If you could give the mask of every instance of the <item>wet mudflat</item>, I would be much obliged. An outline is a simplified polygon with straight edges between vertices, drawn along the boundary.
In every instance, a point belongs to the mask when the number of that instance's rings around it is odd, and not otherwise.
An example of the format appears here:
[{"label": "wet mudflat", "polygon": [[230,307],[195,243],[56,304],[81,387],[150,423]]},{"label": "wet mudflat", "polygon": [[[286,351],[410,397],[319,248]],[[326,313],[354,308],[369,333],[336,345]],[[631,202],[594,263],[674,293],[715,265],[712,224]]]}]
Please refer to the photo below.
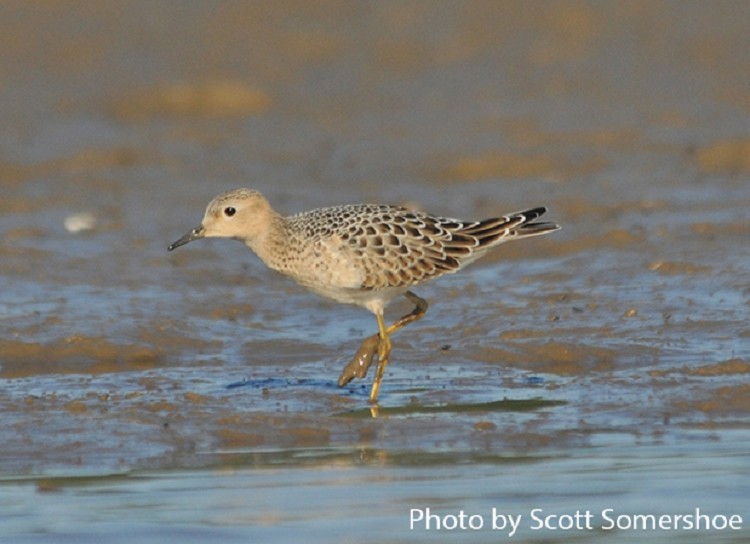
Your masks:
[{"label": "wet mudflat", "polygon": [[[310,542],[491,541],[744,542],[750,525],[746,493],[750,439],[750,221],[750,78],[750,11],[739,3],[416,3],[192,4],[117,2],[58,4],[7,2],[1,7],[0,110],[0,412],[0,539],[11,541],[129,542],[276,541],[304,538]],[[371,377],[338,389],[336,379],[363,339],[376,331],[374,316],[322,300],[270,271],[236,241],[206,240],[167,254],[165,246],[198,223],[211,196],[239,185],[259,189],[284,214],[348,201],[405,204],[447,216],[477,219],[542,204],[564,229],[547,237],[505,245],[470,268],[415,290],[431,304],[426,317],[397,333],[376,419],[367,402]],[[710,529],[627,527],[635,515],[696,515],[696,508],[710,517]],[[429,508],[443,526],[413,520]],[[742,530],[720,526],[734,514],[743,517]],[[450,528],[463,514],[481,528]],[[412,309],[399,301],[388,312],[394,319]],[[515,515],[520,525],[492,528]],[[605,510],[622,523],[609,530]],[[591,512],[591,528],[577,526]]]}]

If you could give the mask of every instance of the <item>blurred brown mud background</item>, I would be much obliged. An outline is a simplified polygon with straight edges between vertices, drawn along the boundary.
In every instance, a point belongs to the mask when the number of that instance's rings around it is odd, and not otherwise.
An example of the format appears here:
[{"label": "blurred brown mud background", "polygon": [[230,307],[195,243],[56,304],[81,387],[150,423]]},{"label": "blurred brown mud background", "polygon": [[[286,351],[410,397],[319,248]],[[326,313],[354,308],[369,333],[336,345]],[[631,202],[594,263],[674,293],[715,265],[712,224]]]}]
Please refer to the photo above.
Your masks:
[{"label": "blurred brown mud background", "polygon": [[[295,539],[303,528],[307,542],[388,542],[432,539],[434,534],[408,531],[409,508],[484,511],[494,506],[521,513],[537,507],[559,512],[611,506],[627,512],[684,512],[697,506],[714,513],[750,514],[745,498],[750,466],[750,324],[750,4],[742,2],[145,2],[3,2],[0,6],[0,411],[0,532],[13,541],[41,541],[51,535],[77,542],[189,542],[211,537],[238,542]],[[369,313],[323,301],[273,273],[238,242],[207,240],[168,255],[165,246],[198,223],[211,196],[239,185],[257,188],[283,213],[357,201],[405,204],[467,220],[544,204],[564,230],[547,237],[506,245],[467,270],[415,290],[432,304],[426,317],[395,335],[393,357],[381,394],[382,417],[369,419],[367,380],[336,389],[337,374],[377,324]],[[748,532],[638,533],[639,542],[741,542]],[[593,535],[523,532],[515,540]],[[498,535],[481,531],[470,538],[497,542]],[[604,535],[619,543],[634,535],[622,532]],[[410,308],[399,302],[388,313],[394,318]]]}]

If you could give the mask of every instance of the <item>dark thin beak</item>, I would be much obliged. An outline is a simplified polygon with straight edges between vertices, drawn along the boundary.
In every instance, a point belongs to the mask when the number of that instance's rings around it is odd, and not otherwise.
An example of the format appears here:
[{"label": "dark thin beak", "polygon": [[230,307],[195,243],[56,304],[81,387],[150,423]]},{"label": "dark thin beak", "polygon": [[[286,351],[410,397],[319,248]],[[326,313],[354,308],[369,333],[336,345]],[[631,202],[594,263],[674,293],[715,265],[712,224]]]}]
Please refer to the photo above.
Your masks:
[{"label": "dark thin beak", "polygon": [[171,251],[177,248],[190,242],[204,237],[204,231],[205,233],[204,227],[200,226],[193,229],[173,243],[168,247],[168,251]]}]

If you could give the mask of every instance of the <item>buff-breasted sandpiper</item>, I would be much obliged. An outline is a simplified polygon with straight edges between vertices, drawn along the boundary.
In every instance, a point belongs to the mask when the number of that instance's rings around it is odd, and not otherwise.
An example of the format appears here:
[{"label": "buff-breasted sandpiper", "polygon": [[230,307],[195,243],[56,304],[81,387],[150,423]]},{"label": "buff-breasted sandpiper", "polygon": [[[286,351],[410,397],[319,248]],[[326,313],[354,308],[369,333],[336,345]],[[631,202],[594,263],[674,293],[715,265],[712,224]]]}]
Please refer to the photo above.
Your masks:
[{"label": "buff-breasted sandpiper", "polygon": [[[260,192],[249,189],[236,189],[219,195],[210,202],[200,225],[187,233],[168,247],[170,251],[189,242],[206,237],[226,237],[242,241],[270,268],[290,277],[313,292],[336,301],[362,306],[376,315],[379,333],[365,339],[353,359],[344,369],[338,382],[341,387],[355,378],[364,378],[377,353],[378,363],[370,397],[372,404],[377,402],[380,387],[391,350],[390,335],[405,325],[422,317],[428,308],[427,302],[412,292],[411,288],[447,273],[454,273],[484,255],[492,248],[504,242],[550,233],[560,228],[556,223],[534,222],[547,211],[544,206],[479,221],[467,221],[438,217],[401,207],[375,204],[345,205],[318,209],[285,217],[276,212]],[[385,325],[383,314],[385,306],[398,295],[405,295],[415,306],[414,310],[389,326]]]}]

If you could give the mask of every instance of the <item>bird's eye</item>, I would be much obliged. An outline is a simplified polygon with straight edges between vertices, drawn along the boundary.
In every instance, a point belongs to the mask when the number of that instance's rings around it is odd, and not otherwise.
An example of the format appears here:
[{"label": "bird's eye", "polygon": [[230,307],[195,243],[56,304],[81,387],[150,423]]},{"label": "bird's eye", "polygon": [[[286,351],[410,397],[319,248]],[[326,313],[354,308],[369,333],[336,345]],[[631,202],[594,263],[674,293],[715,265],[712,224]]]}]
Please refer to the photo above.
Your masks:
[{"label": "bird's eye", "polygon": [[236,209],[233,207],[226,207],[224,210],[224,212],[225,216],[230,217],[234,216],[236,212]]}]

